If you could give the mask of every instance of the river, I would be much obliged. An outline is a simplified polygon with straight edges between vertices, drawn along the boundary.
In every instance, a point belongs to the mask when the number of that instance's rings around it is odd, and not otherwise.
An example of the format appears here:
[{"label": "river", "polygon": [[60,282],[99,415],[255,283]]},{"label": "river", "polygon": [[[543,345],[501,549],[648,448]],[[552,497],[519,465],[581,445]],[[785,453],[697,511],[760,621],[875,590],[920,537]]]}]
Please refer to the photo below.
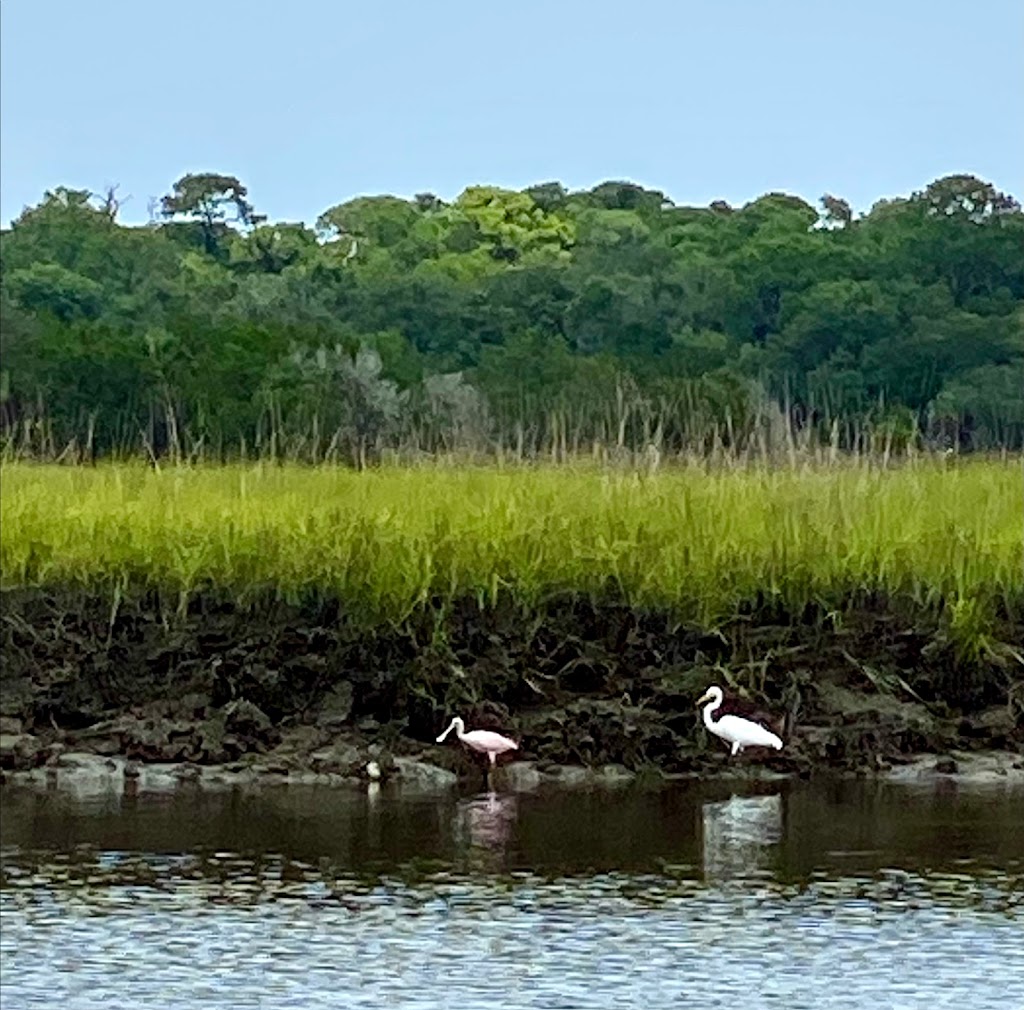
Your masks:
[{"label": "river", "polygon": [[140,795],[3,788],[0,826],[0,991],[3,1010],[26,1008],[282,1008],[286,1007],[463,1008],[806,1008],[1024,1009],[1024,790],[915,787],[844,780],[740,788],[719,783],[569,792],[438,794],[287,788]]}]

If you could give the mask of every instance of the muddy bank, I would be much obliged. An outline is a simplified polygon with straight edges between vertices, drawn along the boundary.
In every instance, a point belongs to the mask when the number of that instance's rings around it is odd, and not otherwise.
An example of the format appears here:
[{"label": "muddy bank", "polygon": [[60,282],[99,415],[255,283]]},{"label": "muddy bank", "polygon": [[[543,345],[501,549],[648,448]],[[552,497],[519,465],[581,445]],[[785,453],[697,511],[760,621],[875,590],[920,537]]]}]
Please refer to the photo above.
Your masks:
[{"label": "muddy bank", "polygon": [[[150,795],[189,790],[259,789],[289,787],[311,787],[428,792],[446,791],[474,783],[472,773],[463,777],[431,762],[425,753],[421,758],[399,757],[382,763],[371,756],[342,771],[314,770],[318,760],[289,762],[280,754],[268,759],[204,766],[187,763],[138,762],[119,756],[106,757],[86,752],[63,752],[49,757],[45,764],[2,772],[5,785],[71,792],[80,797]],[[1024,758],[1018,753],[1004,751],[917,755],[896,766],[878,768],[871,777],[889,782],[935,788],[940,786],[1024,788]],[[648,771],[638,775],[617,764],[588,769],[578,766],[541,766],[531,761],[514,761],[499,767],[486,787],[504,792],[529,792],[543,788],[611,790],[636,784],[648,788],[705,777],[696,773],[668,774]],[[710,772],[716,779],[775,781],[789,777],[784,773],[752,765],[741,765]]]},{"label": "muddy bank", "polygon": [[[4,593],[0,711],[0,764],[5,774],[57,780],[82,765],[140,783],[163,776],[180,781],[421,782],[434,786],[482,775],[480,765],[457,745],[432,742],[452,714],[461,714],[472,728],[498,728],[520,740],[519,760],[504,773],[509,781],[589,783],[699,774],[810,775],[822,770],[874,775],[961,774],[981,754],[1008,754],[992,760],[1012,778],[1024,760],[1024,671],[1001,653],[965,661],[944,637],[941,624],[877,599],[865,599],[842,615],[781,614],[762,604],[715,633],[674,627],[668,615],[571,600],[552,601],[541,611],[482,609],[473,601],[447,611],[426,608],[399,627],[359,630],[336,601],[294,606],[268,602],[247,607],[211,595],[192,601],[184,613],[155,595],[135,600],[83,598],[79,595],[18,591]],[[722,685],[741,714],[764,715],[787,742],[783,752],[729,757],[723,745],[704,731],[693,704],[711,682]],[[998,634],[1003,642],[1024,641],[1024,624],[1005,613]]]}]

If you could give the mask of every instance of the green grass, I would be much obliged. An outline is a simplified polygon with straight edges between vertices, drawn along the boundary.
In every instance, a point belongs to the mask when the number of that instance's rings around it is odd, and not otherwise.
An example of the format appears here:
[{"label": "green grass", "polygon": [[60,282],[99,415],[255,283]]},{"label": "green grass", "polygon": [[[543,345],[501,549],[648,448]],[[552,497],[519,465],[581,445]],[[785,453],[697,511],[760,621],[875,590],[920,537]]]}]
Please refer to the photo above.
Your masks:
[{"label": "green grass", "polygon": [[331,468],[252,466],[151,469],[140,464],[83,468],[25,464],[4,465],[0,482],[2,587],[36,586],[127,594],[154,586],[179,600],[211,586],[247,601],[271,591],[288,600],[314,594],[341,598],[349,612],[367,622],[400,621],[425,602],[475,596],[486,606],[505,596],[529,607],[565,591],[603,599],[610,593],[638,607],[668,608],[683,619],[714,627],[759,593],[796,612],[809,603],[840,609],[860,592],[877,590],[928,611],[946,607],[973,626],[1000,600],[1017,607],[1024,594],[1022,479],[1020,464],[983,461],[947,466],[929,461],[886,470],[863,464],[825,468],[751,468],[710,472],[696,467],[642,475],[571,467],[524,469],[388,468],[360,473]]}]

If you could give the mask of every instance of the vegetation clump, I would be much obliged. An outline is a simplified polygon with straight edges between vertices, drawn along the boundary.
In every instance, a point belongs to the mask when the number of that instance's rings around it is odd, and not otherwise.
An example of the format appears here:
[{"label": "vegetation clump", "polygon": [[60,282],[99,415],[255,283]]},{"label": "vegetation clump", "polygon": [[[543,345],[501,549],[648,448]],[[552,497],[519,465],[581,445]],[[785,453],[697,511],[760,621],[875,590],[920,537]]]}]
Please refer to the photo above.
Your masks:
[{"label": "vegetation clump", "polygon": [[1024,582],[1018,466],[985,461],[950,467],[944,460],[884,469],[862,463],[828,468],[676,468],[649,473],[579,467],[487,468],[385,468],[359,473],[343,468],[247,466],[154,469],[137,463],[88,468],[9,464],[3,468],[1,553],[3,588],[72,588],[115,597],[157,590],[173,609],[206,590],[229,593],[242,602],[269,596],[293,602],[308,598],[339,600],[350,617],[368,624],[399,624],[424,607],[446,607],[472,597],[484,608],[508,602],[527,611],[564,595],[670,613],[679,622],[712,629],[752,607],[796,615],[808,608],[839,612],[879,596],[912,610],[943,614],[949,632],[970,649],[980,649],[995,617],[1017,612]]},{"label": "vegetation clump", "polygon": [[1013,449],[1024,445],[1024,214],[1015,199],[971,175],[952,175],[858,215],[840,198],[826,194],[817,208],[795,196],[771,192],[741,207],[676,205],[661,192],[618,181],[571,193],[556,182],[516,191],[473,185],[449,203],[432,195],[359,197],[326,209],[315,224],[268,221],[234,176],[199,172],[177,180],[146,227],[119,224],[117,196],[58,187],[2,234],[0,428],[7,455],[89,459],[110,454],[219,460],[250,457],[367,463],[390,451],[564,457],[593,450],[680,453],[772,451],[791,442],[872,453],[924,448]]}]

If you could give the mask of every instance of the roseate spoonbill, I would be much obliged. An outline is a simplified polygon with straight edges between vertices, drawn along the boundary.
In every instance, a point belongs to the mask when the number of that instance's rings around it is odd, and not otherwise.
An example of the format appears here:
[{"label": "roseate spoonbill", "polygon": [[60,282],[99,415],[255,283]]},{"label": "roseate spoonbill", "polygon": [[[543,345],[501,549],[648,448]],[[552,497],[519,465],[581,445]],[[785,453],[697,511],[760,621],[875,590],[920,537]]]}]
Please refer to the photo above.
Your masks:
[{"label": "roseate spoonbill", "polygon": [[724,715],[716,721],[712,714],[723,704],[723,691],[718,686],[711,686],[697,703],[698,707],[707,702],[703,710],[703,721],[708,730],[731,744],[731,754],[734,756],[748,746],[762,746],[780,750],[784,744],[779,737],[756,722],[733,715]]},{"label": "roseate spoonbill", "polygon": [[487,771],[488,778],[491,769],[495,766],[497,755],[518,749],[518,744],[512,740],[496,732],[487,730],[475,730],[465,733],[465,724],[461,717],[456,716],[445,731],[437,737],[436,742],[442,743],[451,731],[455,730],[459,740],[475,751],[489,755],[489,764]]}]

